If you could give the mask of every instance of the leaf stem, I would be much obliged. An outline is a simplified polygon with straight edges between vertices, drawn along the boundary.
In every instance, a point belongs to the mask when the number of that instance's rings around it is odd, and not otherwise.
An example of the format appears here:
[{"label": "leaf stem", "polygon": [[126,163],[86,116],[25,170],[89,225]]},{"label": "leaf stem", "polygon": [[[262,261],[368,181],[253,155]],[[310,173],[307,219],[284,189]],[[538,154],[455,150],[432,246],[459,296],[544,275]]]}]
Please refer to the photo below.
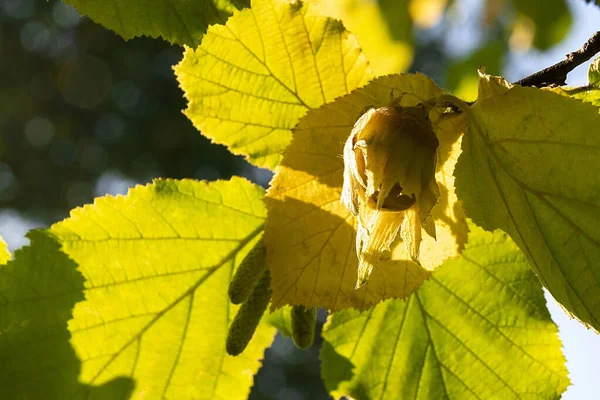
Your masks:
[{"label": "leaf stem", "polygon": [[553,84],[562,85],[566,85],[566,78],[569,72],[590,59],[596,54],[600,52],[600,31],[597,31],[583,46],[582,48],[566,55],[566,59],[513,83],[523,86],[529,86],[542,87],[549,86]]}]

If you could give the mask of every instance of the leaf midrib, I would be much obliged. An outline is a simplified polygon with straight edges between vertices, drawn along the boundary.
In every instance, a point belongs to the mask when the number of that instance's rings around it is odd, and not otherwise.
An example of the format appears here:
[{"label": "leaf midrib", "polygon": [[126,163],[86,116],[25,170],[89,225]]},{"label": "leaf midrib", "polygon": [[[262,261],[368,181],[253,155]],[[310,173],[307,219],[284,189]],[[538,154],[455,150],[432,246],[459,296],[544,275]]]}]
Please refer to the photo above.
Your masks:
[{"label": "leaf midrib", "polygon": [[[91,384],[96,380],[116,358],[120,356],[129,346],[142,337],[144,333],[150,329],[159,319],[176,306],[184,299],[194,293],[202,283],[203,283],[227,262],[234,258],[239,251],[262,231],[264,227],[264,223],[260,225],[244,239],[240,241],[239,245],[225,256],[218,264],[213,267],[194,284],[187,289],[184,293],[177,298],[170,304],[157,313],[155,317],[150,320],[138,333],[134,335],[118,350],[110,358],[86,384]],[[82,387],[72,395],[72,399],[75,399],[85,387]]]}]

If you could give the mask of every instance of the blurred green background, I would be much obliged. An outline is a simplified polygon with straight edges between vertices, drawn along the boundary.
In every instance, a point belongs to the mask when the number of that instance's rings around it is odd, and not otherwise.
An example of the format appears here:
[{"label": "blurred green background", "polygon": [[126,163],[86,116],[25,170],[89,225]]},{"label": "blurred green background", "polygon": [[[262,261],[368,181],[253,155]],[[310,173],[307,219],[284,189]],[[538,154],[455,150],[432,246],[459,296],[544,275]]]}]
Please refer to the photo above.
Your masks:
[{"label": "blurred green background", "polygon": [[[158,40],[139,38],[127,42],[112,32],[92,22],[59,1],[19,0],[1,0],[0,5],[0,232],[13,251],[26,243],[25,232],[34,227],[47,226],[66,217],[70,209],[93,201],[96,196],[124,193],[135,184],[148,182],[155,177],[188,178],[213,180],[238,175],[244,176],[266,187],[272,175],[269,171],[258,169],[201,136],[182,113],[186,103],[170,68],[182,58],[182,48]],[[377,72],[420,71],[432,77],[441,86],[469,100],[476,98],[477,68],[484,65],[491,74],[503,74],[513,81],[562,59],[565,53],[579,48],[600,26],[600,8],[581,0],[518,1],[502,0],[429,0],[393,1],[344,0],[336,2],[317,0],[327,13],[343,19],[345,25],[356,33]],[[320,337],[309,351],[298,351],[290,340],[278,337],[273,347],[267,350],[265,364],[257,376],[251,399],[281,399],[292,400],[329,398],[320,380],[318,354]],[[584,84],[584,67],[574,75],[576,84]],[[323,323],[327,313],[320,311],[318,322]],[[583,391],[576,399],[591,398]],[[597,351],[600,344],[597,340],[592,344]]]}]

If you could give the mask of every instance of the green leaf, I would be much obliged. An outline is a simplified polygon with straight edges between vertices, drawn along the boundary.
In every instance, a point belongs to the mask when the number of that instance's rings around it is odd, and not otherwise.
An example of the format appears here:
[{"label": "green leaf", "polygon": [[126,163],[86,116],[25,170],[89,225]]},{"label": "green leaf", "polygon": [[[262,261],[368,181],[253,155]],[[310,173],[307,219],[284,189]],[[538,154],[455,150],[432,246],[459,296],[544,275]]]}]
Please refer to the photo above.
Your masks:
[{"label": "green leaf", "polygon": [[328,389],[335,398],[345,395],[359,400],[368,399],[558,399],[569,383],[556,327],[550,318],[540,285],[521,253],[507,235],[499,231],[491,233],[474,226],[462,257],[449,260],[407,300],[386,300],[367,312],[345,311],[334,313],[326,323],[323,334],[324,342],[321,353],[323,378]]},{"label": "green leaf", "polygon": [[546,50],[564,39],[569,31],[572,24],[572,17],[568,6],[566,0],[550,0],[542,2],[536,1],[531,1],[513,0],[513,4],[518,14],[528,19],[534,24],[533,31],[533,44],[537,49]]},{"label": "green leaf", "polygon": [[[100,385],[119,377],[131,382],[124,388],[132,392],[131,399],[154,398],[177,399],[246,399],[264,350],[271,342],[275,330],[265,324],[260,325],[245,352],[237,358],[225,355],[225,342],[229,325],[238,307],[229,303],[227,289],[235,268],[259,239],[266,216],[262,189],[240,178],[230,180],[210,183],[191,181],[158,180],[146,187],[137,186],[126,196],[98,198],[93,205],[73,210],[70,218],[51,227],[48,231],[61,246],[63,262],[70,265],[59,270],[40,256],[40,262],[53,268],[41,268],[40,272],[53,278],[42,283],[49,294],[41,294],[30,303],[45,313],[55,308],[46,298],[55,298],[54,293],[68,292],[68,306],[57,309],[74,315],[68,324],[72,345],[80,362],[79,381],[87,385]],[[51,317],[36,314],[29,318],[23,311],[20,318],[6,317],[18,330],[40,319],[54,321]],[[90,397],[87,387],[66,386],[58,399]],[[60,369],[40,367],[29,378],[57,376],[55,386],[61,386]],[[29,295],[28,278],[13,287]],[[43,365],[61,365],[52,356]],[[126,397],[121,394],[108,398],[118,400]],[[66,317],[56,323],[64,327]],[[7,307],[18,308],[19,304],[9,303]],[[72,363],[65,362],[65,368],[73,368]],[[33,328],[29,341],[36,337]],[[37,347],[48,346],[42,340]]]},{"label": "green leaf", "polygon": [[16,251],[14,259],[0,267],[0,365],[5,366],[0,377],[0,399],[38,399],[57,400],[70,399],[73,393],[87,393],[91,399],[127,399],[134,383],[130,378],[120,377],[105,381],[99,386],[87,386],[77,381],[81,368],[80,363],[69,341],[70,335],[66,325],[72,314],[72,309],[77,302],[84,300],[82,275],[76,270],[76,264],[60,250],[60,244],[53,235],[42,231],[32,231],[27,234],[31,245]]},{"label": "green leaf", "polygon": [[11,258],[11,255],[8,249],[7,245],[2,238],[1,236],[0,239],[0,265],[6,264]]},{"label": "green leaf", "polygon": [[244,155],[252,163],[258,166],[272,168],[280,162],[283,151],[291,141],[291,130],[309,109],[318,107],[366,83],[371,77],[371,70],[354,37],[345,31],[341,22],[322,16],[310,3],[290,2],[279,0],[254,0],[251,8],[236,14],[224,25],[211,26],[198,50],[187,49],[181,62],[174,70],[189,103],[185,113],[202,133],[217,143],[227,145],[231,153]]},{"label": "green leaf", "polygon": [[286,306],[279,309],[265,317],[265,322],[266,322],[279,330],[280,333],[285,337],[291,337],[293,333],[292,324],[292,315],[291,317],[292,307],[290,306]]},{"label": "green leaf", "polygon": [[589,69],[588,70],[588,76],[589,84],[592,85],[596,86],[600,86],[600,56],[597,56],[590,65]]},{"label": "green leaf", "polygon": [[585,323],[600,330],[600,176],[596,173],[600,156],[600,118],[597,107],[547,91],[517,86],[500,94],[478,101],[469,111],[469,127],[462,144],[463,151],[456,168],[457,193],[470,217],[486,229],[501,229],[510,234],[525,254],[541,281],[564,307]]},{"label": "green leaf", "polygon": [[548,90],[553,92],[589,103],[599,108],[600,113],[600,86],[590,86],[576,87],[565,87],[549,88]]},{"label": "green leaf", "polygon": [[130,39],[140,36],[160,37],[174,44],[186,45],[195,47],[200,44],[203,35],[209,26],[218,23],[223,23],[238,9],[249,6],[249,0],[115,0],[111,1],[93,0],[63,0],[66,4],[75,6],[80,13],[89,16],[92,20],[117,33],[125,39]]},{"label": "green leaf", "polygon": [[413,57],[412,34],[412,22],[409,13],[409,5],[407,1],[384,0],[375,1],[369,0],[310,0],[318,5],[324,14],[341,20],[350,31],[356,35],[363,50],[373,69],[377,75],[405,72],[410,66]]}]

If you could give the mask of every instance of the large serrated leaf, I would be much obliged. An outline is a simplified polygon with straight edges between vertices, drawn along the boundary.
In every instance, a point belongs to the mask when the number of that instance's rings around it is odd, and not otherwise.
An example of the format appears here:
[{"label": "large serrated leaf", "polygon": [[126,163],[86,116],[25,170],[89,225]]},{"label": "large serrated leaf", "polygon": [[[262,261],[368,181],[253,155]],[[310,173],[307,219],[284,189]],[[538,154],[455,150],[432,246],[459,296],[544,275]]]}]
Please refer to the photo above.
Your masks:
[{"label": "large serrated leaf", "polygon": [[[260,237],[266,216],[262,189],[239,177],[228,181],[213,182],[158,180],[146,187],[137,186],[125,196],[98,198],[93,205],[74,210],[69,218],[51,227],[45,234],[51,235],[64,260],[60,269],[42,257],[35,241],[31,247],[39,259],[8,264],[3,286],[11,285],[16,294],[4,304],[3,324],[12,324],[15,336],[25,343],[41,341],[36,348],[55,343],[28,326],[51,318],[21,311],[20,298],[28,298],[30,308],[53,309],[55,304],[45,299],[66,292],[70,301],[56,310],[73,317],[68,323],[68,333],[64,328],[67,318],[56,319],[62,336],[61,346],[68,346],[68,335],[75,352],[64,363],[63,369],[74,369],[75,381],[70,384],[61,374],[61,360],[39,354],[43,360],[37,368],[20,368],[16,378],[11,375],[0,386],[5,398],[20,398],[31,393],[45,393],[45,383],[55,386],[55,396],[32,396],[25,398],[65,399],[94,397],[90,390],[119,378],[124,382],[120,392],[114,392],[110,399],[246,399],[265,348],[271,343],[275,330],[265,324],[260,325],[245,352],[237,358],[226,355],[225,344],[228,328],[237,308],[229,303],[227,289],[235,268]],[[22,283],[35,278],[39,273],[42,287],[49,295]],[[14,347],[14,356],[27,347],[9,342],[0,333],[0,344]],[[40,384],[27,384],[38,376],[48,379]],[[20,362],[34,364],[36,359],[31,355]],[[15,283],[14,272],[22,274]],[[45,275],[51,279],[43,283]]]},{"label": "large serrated leaf", "polygon": [[456,256],[465,240],[467,228],[461,206],[456,201],[452,173],[459,149],[464,119],[460,116],[445,115],[437,120],[432,124],[440,142],[436,176],[442,195],[433,212],[437,233],[437,241],[426,235],[421,245],[420,266],[411,261],[402,242],[394,249],[390,260],[383,262],[373,272],[367,285],[356,291],[357,261],[355,245],[355,220],[340,202],[344,165],[341,157],[344,143],[361,111],[367,106],[373,105],[378,107],[389,103],[391,95],[400,100],[402,105],[413,105],[433,99],[443,93],[428,77],[420,74],[403,74],[377,78],[366,86],[308,113],[295,128],[293,142],[285,152],[283,162],[277,169],[266,199],[269,214],[264,239],[267,250],[267,264],[272,273],[273,309],[287,304],[322,307],[334,310],[348,308],[367,309],[383,299],[407,296],[429,276],[430,271],[440,265],[446,258]]},{"label": "large serrated leaf", "polygon": [[509,233],[525,254],[542,282],[563,306],[585,323],[600,330],[600,176],[597,172],[600,155],[600,118],[597,108],[592,105],[547,91],[531,88],[516,87],[478,101],[471,109],[469,115],[470,125],[463,141],[463,152],[456,168],[457,190],[468,215],[486,229],[501,229]]},{"label": "large serrated leaf", "polygon": [[67,4],[75,6],[80,13],[87,15],[94,21],[112,30],[124,38],[129,39],[140,36],[161,37],[172,43],[193,46],[199,46],[202,36],[210,25],[218,23],[224,23],[235,10],[249,6],[249,0],[114,0],[110,1],[94,0],[62,0]]},{"label": "large serrated leaf", "polygon": [[186,114],[200,131],[215,142],[226,145],[232,153],[244,155],[252,163],[261,167],[273,168],[281,161],[283,151],[291,141],[291,130],[307,111],[335,99],[366,83],[373,74],[354,37],[347,32],[339,21],[322,16],[310,3],[290,2],[279,0],[254,0],[251,8],[236,14],[226,24],[211,27],[198,50],[188,49],[175,69],[178,80],[189,102]]},{"label": "large serrated leaf", "polygon": [[489,233],[475,227],[469,235],[469,242],[460,258],[450,260],[433,273],[432,277],[406,300],[388,300],[365,312],[345,311],[334,313],[326,324],[323,332],[324,342],[321,354],[323,376],[327,388],[335,398],[345,395],[358,400],[433,399],[499,399],[558,399],[569,383],[556,327],[550,319],[540,285],[521,253],[511,240],[502,232]]}]

